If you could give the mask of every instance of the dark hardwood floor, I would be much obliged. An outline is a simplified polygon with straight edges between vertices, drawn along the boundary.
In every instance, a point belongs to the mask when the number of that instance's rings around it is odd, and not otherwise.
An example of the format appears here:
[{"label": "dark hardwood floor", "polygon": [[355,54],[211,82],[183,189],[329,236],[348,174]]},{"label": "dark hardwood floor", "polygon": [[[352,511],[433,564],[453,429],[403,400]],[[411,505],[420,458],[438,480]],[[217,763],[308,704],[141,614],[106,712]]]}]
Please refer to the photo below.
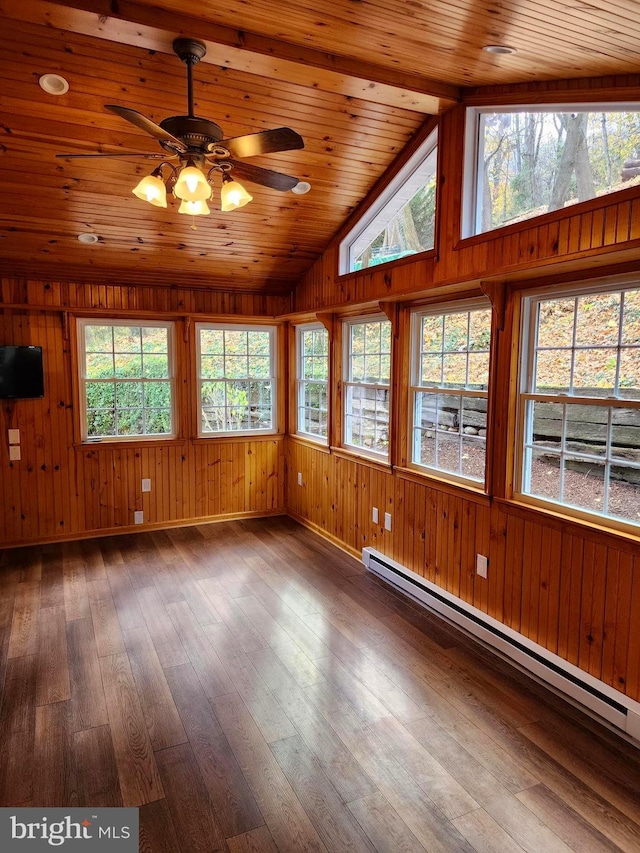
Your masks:
[{"label": "dark hardwood floor", "polygon": [[286,518],[270,518],[0,552],[0,678],[3,688],[0,716],[0,806],[140,806],[142,851],[336,851],[476,851],[480,853],[640,851],[640,751],[553,695],[364,571],[358,562]]}]

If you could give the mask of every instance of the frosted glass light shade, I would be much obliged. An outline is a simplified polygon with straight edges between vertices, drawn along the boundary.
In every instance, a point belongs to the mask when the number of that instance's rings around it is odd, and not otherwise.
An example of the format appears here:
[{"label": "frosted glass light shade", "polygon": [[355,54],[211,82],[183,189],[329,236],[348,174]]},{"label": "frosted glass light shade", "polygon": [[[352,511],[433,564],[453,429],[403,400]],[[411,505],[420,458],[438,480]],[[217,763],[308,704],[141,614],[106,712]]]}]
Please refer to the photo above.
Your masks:
[{"label": "frosted glass light shade", "polygon": [[239,182],[228,179],[223,179],[221,190],[221,210],[227,212],[244,206],[250,202],[253,198]]},{"label": "frosted glass light shade", "polygon": [[149,175],[144,177],[132,191],[135,196],[140,199],[148,202],[158,207],[167,208],[166,189],[164,182],[160,177],[153,175]]},{"label": "frosted glass light shade", "polygon": [[186,214],[194,216],[203,215],[210,215],[210,210],[205,200],[191,201],[183,200],[177,212],[181,214]]},{"label": "frosted glass light shade", "polygon": [[173,191],[176,197],[190,202],[205,201],[211,197],[212,189],[207,181],[203,172],[197,167],[192,165],[188,165],[181,170]]}]

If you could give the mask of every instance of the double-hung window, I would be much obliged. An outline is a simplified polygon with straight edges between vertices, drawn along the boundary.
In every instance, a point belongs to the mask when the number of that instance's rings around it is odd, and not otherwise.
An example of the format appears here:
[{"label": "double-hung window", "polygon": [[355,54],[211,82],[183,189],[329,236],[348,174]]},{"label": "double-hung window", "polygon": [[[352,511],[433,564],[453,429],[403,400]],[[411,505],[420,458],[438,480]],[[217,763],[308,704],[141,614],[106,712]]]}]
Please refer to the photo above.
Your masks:
[{"label": "double-hung window", "polygon": [[391,350],[391,325],[388,320],[375,317],[345,322],[344,327],[344,431],[343,438],[345,446],[386,459],[389,455]]},{"label": "double-hung window", "polygon": [[199,407],[200,418],[199,431],[200,436],[236,433],[272,433],[276,431],[276,326],[251,326],[212,324],[197,324]]},{"label": "double-hung window", "polygon": [[297,433],[306,437],[326,441],[328,434],[328,389],[329,367],[329,342],[327,330],[320,325],[297,326],[296,333],[297,377]]},{"label": "double-hung window", "polygon": [[414,312],[412,318],[411,439],[410,457],[413,467],[443,473],[448,476],[475,484],[484,483],[485,473],[489,355],[491,328],[491,312],[487,301],[482,299],[460,304],[451,304]]},{"label": "double-hung window", "polygon": [[521,464],[519,476],[521,494],[534,501],[560,505],[579,515],[587,514],[640,526],[640,285],[634,283],[626,286],[574,288],[555,295],[535,294],[525,297],[523,316],[523,353],[520,400]]},{"label": "double-hung window", "polygon": [[126,321],[117,321],[80,319],[77,325],[78,336],[81,434],[83,440],[115,440],[151,438],[168,438],[175,435],[174,397],[174,365],[173,350],[174,324],[169,322],[148,322],[136,324]]}]

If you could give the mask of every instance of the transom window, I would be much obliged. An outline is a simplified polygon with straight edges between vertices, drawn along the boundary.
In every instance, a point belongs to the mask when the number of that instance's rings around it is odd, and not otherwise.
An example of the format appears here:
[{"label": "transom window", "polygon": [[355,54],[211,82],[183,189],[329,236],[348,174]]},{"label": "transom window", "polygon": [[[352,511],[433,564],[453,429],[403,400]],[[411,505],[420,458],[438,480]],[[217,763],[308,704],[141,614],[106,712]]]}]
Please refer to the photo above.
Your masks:
[{"label": "transom window", "polygon": [[297,433],[316,439],[327,440],[329,352],[328,330],[319,325],[299,326],[296,330],[297,360]]},{"label": "transom window", "polygon": [[355,320],[345,323],[344,394],[344,445],[379,456],[389,458],[389,409],[391,362],[391,323],[385,319],[372,318]]},{"label": "transom window", "polygon": [[463,480],[483,483],[485,478],[487,414],[487,400],[491,327],[491,311],[485,299],[414,312],[412,320],[412,375],[410,393],[412,401],[411,448],[411,463],[417,467],[444,473]]},{"label": "transom window", "polygon": [[198,373],[200,408],[200,435],[235,433],[268,433],[276,431],[275,403],[276,393],[276,357],[275,353],[276,327],[205,324],[197,324],[198,344]]},{"label": "transom window", "polygon": [[122,439],[138,439],[146,437],[171,437],[174,433],[173,401],[174,397],[173,323],[147,323],[134,325],[126,321],[102,321],[78,320],[78,332],[81,427],[83,440]]},{"label": "transom window", "polygon": [[467,110],[466,193],[464,236],[481,233],[629,187],[640,181],[640,106],[636,105],[605,105],[521,106]]},{"label": "transom window", "polygon": [[437,154],[437,134],[435,130],[420,147],[343,240],[340,245],[340,273],[346,273],[366,268],[434,248]]},{"label": "transom window", "polygon": [[635,284],[625,287],[572,290],[556,296],[534,295],[526,299],[524,333],[525,359],[522,378],[520,415],[522,440],[521,492],[538,500],[562,505],[578,511],[640,525],[640,288]]}]

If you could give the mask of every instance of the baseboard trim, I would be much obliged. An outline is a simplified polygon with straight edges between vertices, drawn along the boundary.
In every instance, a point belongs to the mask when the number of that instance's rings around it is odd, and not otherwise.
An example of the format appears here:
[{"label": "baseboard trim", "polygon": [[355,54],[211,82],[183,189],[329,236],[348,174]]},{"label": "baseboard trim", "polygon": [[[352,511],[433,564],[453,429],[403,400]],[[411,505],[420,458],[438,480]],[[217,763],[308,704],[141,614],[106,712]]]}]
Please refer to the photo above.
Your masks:
[{"label": "baseboard trim", "polygon": [[317,534],[350,556],[356,558],[360,563],[361,559],[361,551],[347,545],[341,540],[329,533],[323,528],[303,517],[288,508],[284,514],[285,514],[306,528]]}]

